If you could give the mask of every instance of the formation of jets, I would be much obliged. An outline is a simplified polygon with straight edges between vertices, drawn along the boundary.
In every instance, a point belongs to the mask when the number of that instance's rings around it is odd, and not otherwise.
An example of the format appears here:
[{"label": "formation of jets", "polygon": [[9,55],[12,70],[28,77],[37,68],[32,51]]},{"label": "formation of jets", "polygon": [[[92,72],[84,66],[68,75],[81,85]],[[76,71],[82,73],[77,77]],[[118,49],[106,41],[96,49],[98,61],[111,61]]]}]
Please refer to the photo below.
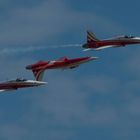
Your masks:
[{"label": "formation of jets", "polygon": [[14,80],[10,80],[5,82],[1,82],[0,85],[0,92],[5,91],[16,90],[20,88],[35,87],[47,84],[47,82],[42,82],[43,77],[45,70],[50,69],[72,69],[77,67],[81,64],[85,63],[89,61],[95,60],[98,58],[96,57],[84,57],[72,59],[66,58],[68,57],[64,57],[54,61],[40,61],[34,64],[26,66],[26,69],[31,70],[33,70],[32,71],[34,75],[36,80],[30,80],[18,78]]},{"label": "formation of jets", "polygon": [[[11,80],[3,82],[0,83],[0,92],[7,91],[16,90],[20,88],[37,87],[42,85],[46,85],[48,83],[42,81],[43,79],[44,73],[46,70],[53,69],[63,69],[61,70],[67,69],[71,69],[75,68],[84,63],[86,63],[90,61],[98,59],[98,57],[92,57],[86,56],[88,57],[83,57],[71,59],[67,57],[63,57],[58,59],[59,60],[47,61],[40,61],[30,65],[26,66],[27,71],[28,70],[30,70],[33,72],[35,79],[36,80],[29,80],[21,78],[18,78],[14,80]],[[87,43],[81,46],[84,48],[84,51],[91,50],[100,50],[108,48],[123,47],[127,45],[138,44],[140,44],[140,37],[129,36],[125,35],[109,39],[100,40],[96,38],[96,37],[91,31],[87,31]]]}]

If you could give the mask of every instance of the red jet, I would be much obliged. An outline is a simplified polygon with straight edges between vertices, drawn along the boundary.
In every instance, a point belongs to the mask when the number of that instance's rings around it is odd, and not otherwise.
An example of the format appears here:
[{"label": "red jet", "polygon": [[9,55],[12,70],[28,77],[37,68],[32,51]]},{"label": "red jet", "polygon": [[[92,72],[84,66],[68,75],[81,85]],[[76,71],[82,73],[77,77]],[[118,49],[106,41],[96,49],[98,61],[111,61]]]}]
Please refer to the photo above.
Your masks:
[{"label": "red jet", "polygon": [[16,90],[20,88],[34,87],[44,85],[47,83],[45,82],[32,80],[20,79],[18,77],[18,79],[6,81],[7,82],[1,82],[0,85],[0,92],[7,91]]},{"label": "red jet", "polygon": [[115,47],[119,47],[127,45],[136,44],[140,44],[140,37],[128,36],[126,35],[113,38],[109,39],[101,40],[97,39],[95,35],[92,32],[88,31],[87,32],[87,43],[82,46],[82,47],[86,49],[83,51],[92,50],[101,50],[107,48]]},{"label": "red jet", "polygon": [[96,57],[84,57],[80,58],[70,59],[66,57],[62,57],[64,58],[61,58],[55,61],[40,61],[34,64],[26,66],[26,69],[31,70],[32,70],[35,76],[38,80],[38,74],[45,70],[50,69],[72,69],[78,67],[80,64],[85,63],[92,60],[96,60],[98,58]]},{"label": "red jet", "polygon": [[16,90],[20,88],[22,88],[35,87],[47,84],[47,82],[43,82],[41,81],[43,77],[44,70],[41,70],[43,71],[37,72],[35,73],[39,76],[34,78],[36,78],[36,80],[29,80],[20,78],[14,79],[16,80],[11,80],[3,82],[0,83],[0,92],[7,91]]}]

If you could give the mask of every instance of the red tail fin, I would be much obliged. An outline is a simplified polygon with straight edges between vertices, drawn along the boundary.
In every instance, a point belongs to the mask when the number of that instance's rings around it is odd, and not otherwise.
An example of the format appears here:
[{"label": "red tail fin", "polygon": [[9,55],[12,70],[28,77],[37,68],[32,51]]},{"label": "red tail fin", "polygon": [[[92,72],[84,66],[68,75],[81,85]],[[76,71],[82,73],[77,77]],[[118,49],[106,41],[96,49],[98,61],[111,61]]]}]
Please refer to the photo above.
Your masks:
[{"label": "red tail fin", "polygon": [[34,69],[32,71],[34,75],[36,80],[38,81],[42,81],[44,74],[45,70],[43,69],[36,69],[38,70]]}]

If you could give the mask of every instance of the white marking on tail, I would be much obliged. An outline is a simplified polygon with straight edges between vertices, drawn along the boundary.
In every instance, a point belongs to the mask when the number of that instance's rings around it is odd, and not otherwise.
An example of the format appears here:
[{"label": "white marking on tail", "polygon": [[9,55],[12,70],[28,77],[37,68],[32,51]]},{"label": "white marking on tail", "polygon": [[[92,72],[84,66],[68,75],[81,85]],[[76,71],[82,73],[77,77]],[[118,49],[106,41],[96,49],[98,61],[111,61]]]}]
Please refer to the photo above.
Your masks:
[{"label": "white marking on tail", "polygon": [[34,75],[36,80],[38,81],[42,81],[44,74],[45,70],[39,69],[41,70],[32,70],[32,71]]},{"label": "white marking on tail", "polygon": [[97,39],[95,35],[90,31],[87,31],[87,41],[88,43],[92,42],[96,42],[100,40],[98,39]]}]

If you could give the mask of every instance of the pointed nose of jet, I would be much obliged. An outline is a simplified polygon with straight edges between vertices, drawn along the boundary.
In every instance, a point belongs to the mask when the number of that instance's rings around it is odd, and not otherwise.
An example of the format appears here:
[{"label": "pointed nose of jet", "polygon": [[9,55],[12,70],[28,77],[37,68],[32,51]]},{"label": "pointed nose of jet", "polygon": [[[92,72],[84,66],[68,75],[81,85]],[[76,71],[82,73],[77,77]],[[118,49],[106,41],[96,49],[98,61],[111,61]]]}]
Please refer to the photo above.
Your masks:
[{"label": "pointed nose of jet", "polygon": [[44,85],[48,84],[48,82],[38,81],[36,82],[40,85]]},{"label": "pointed nose of jet", "polygon": [[135,39],[140,41],[140,37],[135,37]]},{"label": "pointed nose of jet", "polygon": [[48,84],[48,82],[38,81],[34,81],[34,84],[39,85],[37,86],[44,85]]},{"label": "pointed nose of jet", "polygon": [[86,57],[85,59],[85,63],[86,62],[98,59],[98,57],[92,57],[94,56],[90,57]]},{"label": "pointed nose of jet", "polygon": [[91,56],[93,57],[89,57],[89,60],[96,60],[100,57],[95,57]]}]

